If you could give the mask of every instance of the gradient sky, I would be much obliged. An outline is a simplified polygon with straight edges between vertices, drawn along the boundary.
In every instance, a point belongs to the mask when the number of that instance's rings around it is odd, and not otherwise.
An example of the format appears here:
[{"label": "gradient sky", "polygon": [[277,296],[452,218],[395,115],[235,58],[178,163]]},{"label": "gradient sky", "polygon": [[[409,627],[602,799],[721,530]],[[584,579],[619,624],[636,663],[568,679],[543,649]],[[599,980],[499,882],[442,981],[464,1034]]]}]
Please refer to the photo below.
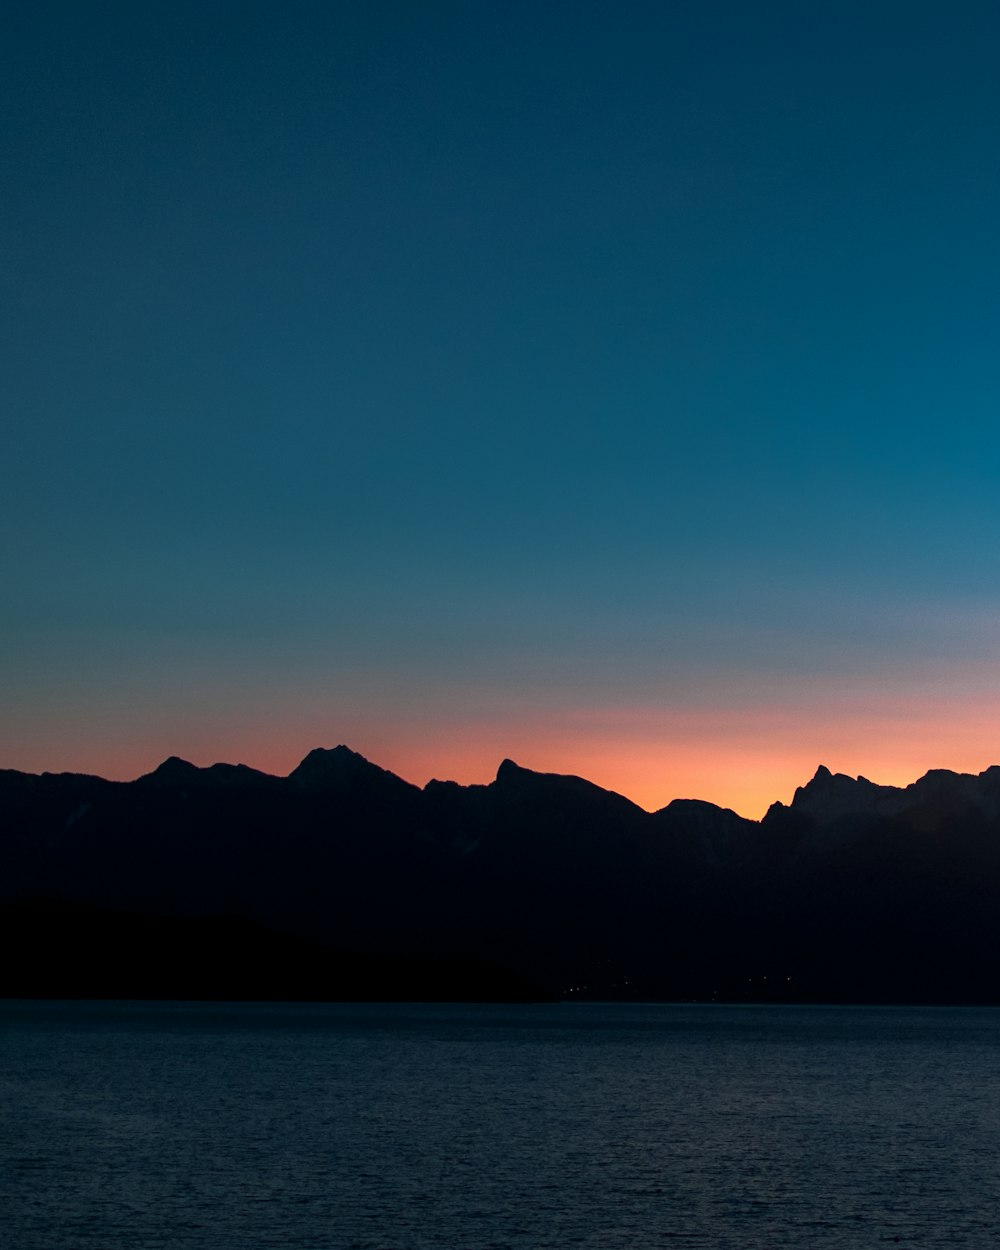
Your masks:
[{"label": "gradient sky", "polygon": [[411,780],[489,781],[504,755],[538,770],[578,772],[653,809],[679,796],[708,798],[754,816],[826,765],[901,784],[936,766],[978,771],[1000,757],[1000,5],[959,0],[616,3],[31,2],[8,5],[0,49],[0,396],[4,408],[0,484],[0,766],[136,777],[170,754],[287,772],[311,747],[343,742]]}]

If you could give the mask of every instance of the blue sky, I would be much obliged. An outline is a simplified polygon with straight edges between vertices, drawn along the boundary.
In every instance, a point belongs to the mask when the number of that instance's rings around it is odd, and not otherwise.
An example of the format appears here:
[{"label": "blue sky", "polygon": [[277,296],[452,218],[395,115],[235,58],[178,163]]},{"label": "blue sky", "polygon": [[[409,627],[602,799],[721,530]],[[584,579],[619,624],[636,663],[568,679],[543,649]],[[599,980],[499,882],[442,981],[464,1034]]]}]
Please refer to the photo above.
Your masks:
[{"label": "blue sky", "polygon": [[997,736],[998,325],[1000,185],[1000,13],[993,4],[899,4],[35,4],[13,8],[0,57],[0,258],[5,454],[1,460],[3,765],[137,775],[169,753],[289,769],[310,746],[345,741],[412,779],[486,780],[504,754],[530,766],[583,772],[652,806],[688,792],[755,812],[819,763],[903,781],[934,765],[980,769],[1000,758]]}]

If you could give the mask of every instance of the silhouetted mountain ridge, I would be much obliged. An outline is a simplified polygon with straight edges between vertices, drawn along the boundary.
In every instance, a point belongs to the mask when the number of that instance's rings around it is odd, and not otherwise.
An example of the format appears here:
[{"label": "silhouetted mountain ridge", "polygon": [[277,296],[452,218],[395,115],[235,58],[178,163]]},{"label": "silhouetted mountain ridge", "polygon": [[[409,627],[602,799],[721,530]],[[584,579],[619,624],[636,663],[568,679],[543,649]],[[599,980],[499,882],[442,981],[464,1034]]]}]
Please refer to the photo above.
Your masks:
[{"label": "silhouetted mountain ridge", "polygon": [[677,799],[653,814],[581,777],[535,772],[505,758],[491,783],[467,786],[435,779],[420,789],[342,745],[313,751],[285,778],[238,765],[199,767],[173,756],[133,783],[72,774],[0,772],[0,903],[39,898],[181,921],[227,915],[307,943],[387,959],[490,961],[560,993],[614,996],[970,1001],[1000,1001],[1000,766],[976,775],[933,770],[906,787],[885,786],[823,768],[758,822],[700,799]]}]

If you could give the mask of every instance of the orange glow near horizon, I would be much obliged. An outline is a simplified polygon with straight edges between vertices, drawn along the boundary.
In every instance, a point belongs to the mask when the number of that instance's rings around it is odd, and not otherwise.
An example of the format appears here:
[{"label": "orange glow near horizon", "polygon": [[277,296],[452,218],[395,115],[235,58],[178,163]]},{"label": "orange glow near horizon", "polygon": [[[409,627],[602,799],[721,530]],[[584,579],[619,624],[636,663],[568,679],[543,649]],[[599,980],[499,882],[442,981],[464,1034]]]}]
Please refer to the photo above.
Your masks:
[{"label": "orange glow near horizon", "polygon": [[933,697],[926,691],[892,699],[863,694],[819,697],[804,707],[779,700],[757,707],[573,709],[517,717],[510,708],[500,715],[411,715],[405,718],[353,713],[334,716],[298,705],[295,710],[271,708],[234,726],[220,709],[212,718],[143,721],[138,712],[127,739],[100,741],[99,735],[69,721],[14,744],[3,744],[2,766],[30,771],[78,771],[126,781],[154,769],[167,755],[179,755],[203,766],[219,761],[240,763],[285,776],[311,748],[343,743],[418,786],[433,777],[469,784],[490,783],[505,756],[534,771],[576,774],[654,811],[676,798],[700,798],[758,819],[773,801],[789,802],[796,787],[808,781],[819,765],[886,784],[907,785],[932,767],[975,773],[1000,760],[1000,704],[986,692]]}]

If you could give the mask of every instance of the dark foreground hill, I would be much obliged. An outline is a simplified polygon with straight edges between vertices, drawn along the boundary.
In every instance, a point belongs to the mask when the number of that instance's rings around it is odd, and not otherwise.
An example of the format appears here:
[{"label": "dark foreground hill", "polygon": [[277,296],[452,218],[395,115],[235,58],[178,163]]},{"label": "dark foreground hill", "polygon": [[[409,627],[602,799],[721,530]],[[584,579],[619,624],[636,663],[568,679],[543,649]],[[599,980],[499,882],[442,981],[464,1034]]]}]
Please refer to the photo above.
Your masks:
[{"label": "dark foreground hill", "polygon": [[192,918],[139,914],[52,900],[28,900],[0,905],[0,943],[8,956],[2,975],[4,996],[28,998],[138,998],[218,1000],[377,1001],[526,1001],[551,997],[540,987],[482,960],[451,958],[438,959],[374,956],[341,951],[273,931],[239,917]]},{"label": "dark foreground hill", "polygon": [[85,776],[0,772],[0,898],[6,958],[0,992],[109,993],[203,997],[530,997],[537,989],[573,997],[652,997],[775,1001],[1000,1002],[1000,767],[975,776],[936,771],[903,789],[819,771],[787,807],[776,803],[759,823],[698,800],[679,800],[652,814],[579,778],[533,773],[506,760],[489,786],[431,782],[420,790],[343,747],[314,751],[285,779],[221,763],[205,770],[172,758],[147,776],[126,784]]}]

